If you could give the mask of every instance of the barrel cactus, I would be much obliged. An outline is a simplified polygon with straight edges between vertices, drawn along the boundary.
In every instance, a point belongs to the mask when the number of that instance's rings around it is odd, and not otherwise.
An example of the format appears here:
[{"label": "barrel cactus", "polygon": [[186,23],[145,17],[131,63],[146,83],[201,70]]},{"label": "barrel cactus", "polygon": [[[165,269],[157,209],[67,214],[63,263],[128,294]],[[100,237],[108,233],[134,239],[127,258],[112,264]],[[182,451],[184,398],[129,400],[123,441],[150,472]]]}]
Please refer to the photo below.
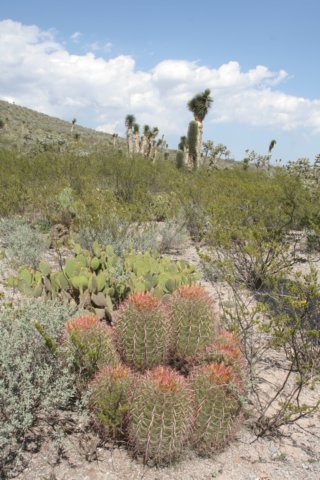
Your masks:
[{"label": "barrel cactus", "polygon": [[194,392],[195,412],[195,421],[192,436],[192,443],[196,450],[201,454],[207,454],[219,450],[226,444],[239,420],[241,409],[241,404],[237,390],[232,382],[233,374],[232,367],[227,366],[223,363],[217,363],[213,362],[211,364],[195,367],[190,377],[191,386]]},{"label": "barrel cactus", "polygon": [[177,457],[188,440],[192,424],[192,394],[187,382],[184,378],[171,368],[161,366],[145,374],[136,388],[130,410],[130,420],[128,425],[129,441],[137,455],[142,455],[145,462],[150,461],[159,464],[169,462]]},{"label": "barrel cactus", "polygon": [[129,397],[134,378],[129,369],[122,365],[115,367],[106,365],[97,373],[90,385],[90,406],[103,430],[106,435],[115,439],[119,439],[123,437],[125,428],[125,424],[129,406]]},{"label": "barrel cactus", "polygon": [[174,294],[170,303],[170,308],[172,328],[172,353],[174,357],[190,361],[198,354],[204,350],[206,346],[211,344],[214,340],[217,328],[217,319],[213,311],[212,303],[208,295],[201,286],[181,286]]},{"label": "barrel cactus", "polygon": [[[73,368],[85,376],[86,381],[96,372],[89,389],[89,403],[103,436],[122,441],[131,446],[134,455],[143,457],[144,462],[159,464],[168,463],[178,457],[185,445],[191,444],[199,454],[209,454],[223,448],[238,425],[241,418],[242,403],[246,382],[246,364],[239,339],[230,332],[220,331],[210,298],[202,287],[193,285],[181,287],[161,301],[151,293],[138,292],[128,298],[121,306],[115,318],[115,327],[106,326],[91,315],[76,318],[67,323],[67,344],[72,347]],[[144,262],[136,263],[134,269],[145,269]]]},{"label": "barrel cactus", "polygon": [[116,338],[118,349],[123,361],[128,365],[139,370],[143,370],[150,369],[167,361],[169,352],[170,330],[170,326],[169,317],[166,309],[156,297],[149,293],[137,293],[132,296],[122,305],[116,327]]},{"label": "barrel cactus", "polygon": [[83,378],[88,379],[100,368],[106,364],[113,366],[118,366],[120,359],[115,347],[113,329],[109,326],[101,322],[93,315],[84,315],[73,319],[67,322],[66,329],[65,345],[74,370]]},{"label": "barrel cactus", "polygon": [[198,359],[198,363],[206,363],[206,364],[214,362],[221,363],[231,368],[232,383],[236,385],[238,390],[242,393],[244,392],[246,385],[247,364],[243,353],[240,340],[233,333],[226,331],[221,331],[212,345],[207,346]]}]

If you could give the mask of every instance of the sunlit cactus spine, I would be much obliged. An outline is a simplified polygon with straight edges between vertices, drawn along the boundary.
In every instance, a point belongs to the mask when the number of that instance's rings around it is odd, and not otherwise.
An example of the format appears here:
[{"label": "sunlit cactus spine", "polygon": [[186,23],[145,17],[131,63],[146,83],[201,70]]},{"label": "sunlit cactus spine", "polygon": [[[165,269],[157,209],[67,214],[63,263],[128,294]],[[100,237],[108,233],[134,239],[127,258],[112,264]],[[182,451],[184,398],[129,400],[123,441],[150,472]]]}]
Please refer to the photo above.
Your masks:
[{"label": "sunlit cactus spine", "polygon": [[115,347],[113,328],[101,322],[93,315],[83,315],[70,320],[66,324],[65,344],[74,370],[81,375],[82,378],[88,379],[92,377],[96,371],[104,365],[116,366],[120,363],[120,359]]},{"label": "sunlit cactus spine", "polygon": [[166,309],[156,297],[149,293],[137,293],[132,296],[122,305],[116,327],[116,338],[118,350],[124,362],[128,365],[139,370],[146,370],[167,362],[169,353],[170,331],[170,323],[168,314]]},{"label": "sunlit cactus spine", "polygon": [[170,302],[170,308],[172,328],[172,355],[183,360],[190,361],[198,354],[214,341],[217,329],[218,320],[213,310],[213,306],[210,298],[203,288],[197,285],[189,286],[186,285],[179,288],[174,294]]},{"label": "sunlit cactus spine", "polygon": [[191,442],[199,454],[208,454],[220,450],[227,442],[239,423],[241,408],[240,398],[232,382],[232,367],[224,365],[224,363],[211,363],[211,364],[195,367],[190,376],[190,382],[194,393],[195,415],[195,420],[191,438]]},{"label": "sunlit cactus spine", "polygon": [[90,400],[89,404],[103,430],[104,434],[115,439],[123,439],[129,406],[129,401],[130,394],[134,380],[134,376],[127,367],[121,365],[114,367],[106,365],[95,376],[90,385]]},{"label": "sunlit cactus spine", "polygon": [[168,367],[158,367],[144,375],[136,388],[130,410],[130,420],[128,425],[129,441],[133,448],[136,455],[142,455],[145,462],[151,461],[157,464],[168,463],[177,457],[188,440],[192,424],[193,411],[192,406],[192,393],[186,380],[174,370]]}]

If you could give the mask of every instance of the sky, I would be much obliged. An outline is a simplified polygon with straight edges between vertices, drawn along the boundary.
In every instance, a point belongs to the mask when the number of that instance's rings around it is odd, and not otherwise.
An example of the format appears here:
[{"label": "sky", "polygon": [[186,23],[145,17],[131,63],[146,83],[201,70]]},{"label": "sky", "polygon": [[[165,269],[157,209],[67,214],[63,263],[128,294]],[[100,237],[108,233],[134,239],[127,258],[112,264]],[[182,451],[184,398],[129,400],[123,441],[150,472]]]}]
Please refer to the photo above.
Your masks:
[{"label": "sky", "polygon": [[246,148],[265,155],[272,138],[277,140],[272,159],[285,162],[303,157],[313,159],[320,151],[320,63],[319,58],[320,30],[318,24],[320,16],[320,0],[163,0],[156,2],[141,0],[100,0],[54,0],[5,0],[0,4],[0,98],[66,120],[76,119],[79,124],[103,131],[125,135],[124,119],[127,114],[133,114],[140,125],[157,126],[172,148],[176,148],[181,136],[186,134],[192,115],[185,105],[195,94],[210,88],[214,102],[204,121],[204,140],[225,144],[237,160],[244,158]]}]

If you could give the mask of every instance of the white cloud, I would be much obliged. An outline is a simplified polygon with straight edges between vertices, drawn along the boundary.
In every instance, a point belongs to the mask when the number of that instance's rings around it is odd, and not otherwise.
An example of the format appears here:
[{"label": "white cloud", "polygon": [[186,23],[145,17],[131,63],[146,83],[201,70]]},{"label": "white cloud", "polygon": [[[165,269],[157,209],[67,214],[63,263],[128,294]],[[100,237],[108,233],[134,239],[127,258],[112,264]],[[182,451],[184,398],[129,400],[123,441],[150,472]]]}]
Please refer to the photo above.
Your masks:
[{"label": "white cloud", "polygon": [[[265,127],[270,126],[287,131],[303,128],[313,132],[320,132],[320,99],[313,100],[286,94],[280,90],[281,82],[288,77],[284,69],[274,73],[265,66],[260,65],[243,73],[238,62],[234,60],[215,68],[184,60],[165,60],[157,64],[153,69],[144,71],[137,69],[133,57],[122,55],[109,59],[98,58],[94,52],[112,48],[111,44],[103,45],[99,43],[91,45],[91,51],[82,55],[75,55],[68,52],[65,46],[56,40],[53,32],[42,31],[36,26],[26,26],[10,20],[0,21],[0,98],[9,98],[19,104],[53,115],[68,119],[76,117],[79,123],[124,134],[123,124],[126,113],[134,113],[141,126],[145,123],[158,126],[166,136],[175,140],[185,132],[192,115],[186,108],[187,101],[196,93],[210,87],[214,97],[214,105],[207,118],[206,125],[208,136],[210,128],[214,130],[214,123],[233,123]],[[76,31],[71,37],[76,41],[81,33]]]},{"label": "white cloud", "polygon": [[117,133],[118,129],[119,122],[118,121],[114,121],[116,122],[103,124],[97,126],[96,129],[97,131],[107,133],[114,134],[112,133]]},{"label": "white cloud", "polygon": [[75,31],[77,32],[75,32],[71,35],[71,39],[76,43],[78,43],[81,36],[81,32]]},{"label": "white cloud", "polygon": [[109,53],[111,50],[113,46],[114,45],[110,42],[108,42],[104,44],[100,42],[96,41],[97,42],[94,42],[89,45],[89,49],[93,52],[99,52]]}]

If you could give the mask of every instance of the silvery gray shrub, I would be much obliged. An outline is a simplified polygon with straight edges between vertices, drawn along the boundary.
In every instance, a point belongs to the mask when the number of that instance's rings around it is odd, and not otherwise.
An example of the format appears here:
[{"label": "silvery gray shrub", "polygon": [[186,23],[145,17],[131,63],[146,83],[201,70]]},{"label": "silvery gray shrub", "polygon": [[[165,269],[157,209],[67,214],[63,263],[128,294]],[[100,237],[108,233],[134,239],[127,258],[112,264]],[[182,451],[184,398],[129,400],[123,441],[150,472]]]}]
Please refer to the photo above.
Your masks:
[{"label": "silvery gray shrub", "polygon": [[44,235],[36,231],[32,227],[22,220],[13,218],[8,218],[0,220],[0,236],[1,248],[3,248],[6,256],[13,266],[20,267],[18,266],[27,265],[36,268],[43,255],[49,246],[50,242]]},{"label": "silvery gray shrub", "polygon": [[[52,301],[43,302],[39,300],[27,304],[20,310],[9,308],[0,313],[0,477],[10,466],[23,442],[25,435],[38,417],[40,410],[48,415],[58,409],[66,406],[74,394],[74,380],[66,365],[62,364],[59,354],[59,338],[63,331],[64,324],[75,312],[68,305]],[[46,343],[44,338],[35,327],[35,323],[39,323],[43,329],[58,346],[57,350],[50,349]]]}]

